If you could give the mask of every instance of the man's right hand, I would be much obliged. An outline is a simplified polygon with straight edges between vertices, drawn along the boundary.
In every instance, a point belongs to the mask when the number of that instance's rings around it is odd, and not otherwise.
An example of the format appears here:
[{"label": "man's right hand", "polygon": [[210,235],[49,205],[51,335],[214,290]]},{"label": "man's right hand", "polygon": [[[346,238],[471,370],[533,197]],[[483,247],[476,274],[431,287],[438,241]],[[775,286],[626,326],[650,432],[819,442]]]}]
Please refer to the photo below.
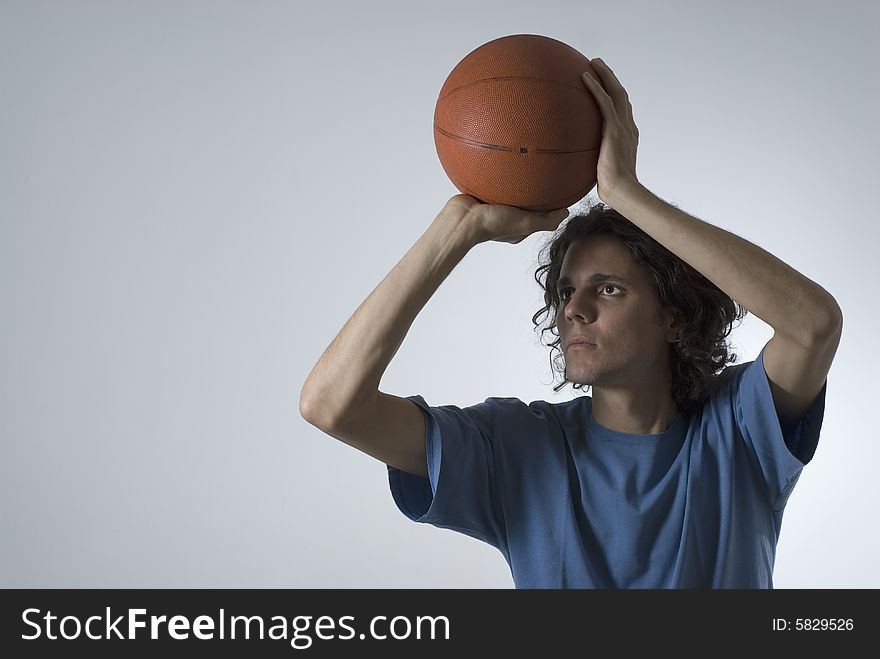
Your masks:
[{"label": "man's right hand", "polygon": [[465,223],[476,244],[489,241],[495,241],[517,244],[533,233],[540,231],[555,231],[569,213],[565,208],[545,213],[527,211],[516,207],[483,203],[468,195],[461,194],[451,197],[443,211],[458,216],[460,222]]}]

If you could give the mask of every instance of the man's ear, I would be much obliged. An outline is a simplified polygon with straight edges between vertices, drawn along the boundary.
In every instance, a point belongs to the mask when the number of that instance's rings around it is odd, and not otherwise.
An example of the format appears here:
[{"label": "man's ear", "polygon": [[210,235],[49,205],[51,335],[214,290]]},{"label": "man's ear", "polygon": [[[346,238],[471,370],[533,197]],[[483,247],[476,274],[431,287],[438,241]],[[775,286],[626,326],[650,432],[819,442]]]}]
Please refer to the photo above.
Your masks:
[{"label": "man's ear", "polygon": [[667,330],[667,340],[670,342],[677,342],[681,338],[683,330],[687,324],[687,320],[684,315],[678,309],[668,308],[665,311],[665,318]]}]

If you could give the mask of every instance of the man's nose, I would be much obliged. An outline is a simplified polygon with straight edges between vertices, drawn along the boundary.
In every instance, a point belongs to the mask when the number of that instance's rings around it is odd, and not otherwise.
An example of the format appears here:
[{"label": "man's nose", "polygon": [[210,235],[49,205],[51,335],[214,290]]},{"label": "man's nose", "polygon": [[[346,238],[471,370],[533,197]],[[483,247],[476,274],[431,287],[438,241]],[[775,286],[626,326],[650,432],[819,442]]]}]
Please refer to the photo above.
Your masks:
[{"label": "man's nose", "polygon": [[595,319],[596,311],[596,306],[595,302],[590,300],[587,293],[580,294],[576,292],[570,296],[565,306],[565,316],[570,319],[574,319],[576,317],[580,317],[589,322]]}]

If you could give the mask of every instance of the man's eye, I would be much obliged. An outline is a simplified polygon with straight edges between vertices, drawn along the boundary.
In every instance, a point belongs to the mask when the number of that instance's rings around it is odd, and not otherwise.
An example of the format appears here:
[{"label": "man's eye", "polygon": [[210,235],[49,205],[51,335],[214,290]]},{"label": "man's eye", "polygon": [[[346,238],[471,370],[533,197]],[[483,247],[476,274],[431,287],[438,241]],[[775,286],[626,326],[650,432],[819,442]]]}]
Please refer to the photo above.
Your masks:
[{"label": "man's eye", "polygon": [[[600,288],[603,292],[610,288],[619,291],[621,294],[624,290],[613,284],[605,284]],[[569,288],[559,290],[559,296],[560,300],[564,300],[567,294],[572,292],[573,289]],[[620,293],[616,294],[609,293],[608,296],[613,297],[617,296]]]}]

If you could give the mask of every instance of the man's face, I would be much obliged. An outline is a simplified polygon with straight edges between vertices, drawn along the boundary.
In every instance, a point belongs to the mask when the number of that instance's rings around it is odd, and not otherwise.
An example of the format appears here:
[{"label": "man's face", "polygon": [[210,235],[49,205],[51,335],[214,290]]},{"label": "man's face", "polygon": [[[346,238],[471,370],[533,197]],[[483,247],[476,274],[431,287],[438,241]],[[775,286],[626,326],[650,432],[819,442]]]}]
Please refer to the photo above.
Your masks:
[{"label": "man's face", "polygon": [[[637,264],[621,242],[612,237],[592,235],[579,239],[569,247],[564,258],[557,287],[560,300],[557,323],[569,381],[604,388],[637,388],[659,372],[670,372],[670,341],[676,332],[657,324],[656,317],[659,302],[649,273]],[[577,338],[584,338],[595,346],[570,347],[569,342]],[[664,315],[664,323],[672,317]]]}]

